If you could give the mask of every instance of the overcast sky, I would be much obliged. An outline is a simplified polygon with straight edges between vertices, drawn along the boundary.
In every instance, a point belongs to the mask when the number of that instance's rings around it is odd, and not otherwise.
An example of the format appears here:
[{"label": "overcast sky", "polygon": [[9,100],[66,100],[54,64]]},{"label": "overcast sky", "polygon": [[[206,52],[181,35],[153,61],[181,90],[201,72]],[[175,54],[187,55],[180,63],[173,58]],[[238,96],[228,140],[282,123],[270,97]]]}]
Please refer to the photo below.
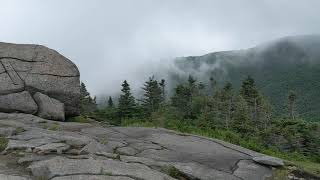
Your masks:
[{"label": "overcast sky", "polygon": [[147,76],[152,73],[149,67],[157,68],[159,63],[168,63],[168,59],[179,56],[200,55],[215,51],[249,48],[262,42],[285,36],[304,34],[318,34],[320,30],[320,0],[314,0],[111,0],[0,0],[0,41],[4,42],[41,44],[57,50],[77,64],[81,73],[81,78],[87,85],[92,94],[110,94],[118,91],[122,80],[127,79],[133,83],[136,79]]}]

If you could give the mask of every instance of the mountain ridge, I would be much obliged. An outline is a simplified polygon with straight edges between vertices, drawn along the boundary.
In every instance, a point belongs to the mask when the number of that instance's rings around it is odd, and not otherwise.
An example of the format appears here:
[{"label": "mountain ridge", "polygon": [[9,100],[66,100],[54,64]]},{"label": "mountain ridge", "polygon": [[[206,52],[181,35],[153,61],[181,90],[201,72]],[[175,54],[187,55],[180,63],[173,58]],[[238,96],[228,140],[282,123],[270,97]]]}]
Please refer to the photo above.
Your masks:
[{"label": "mountain ridge", "polygon": [[229,80],[238,89],[242,80],[249,75],[255,79],[258,87],[266,95],[270,98],[271,103],[275,106],[276,114],[285,114],[286,97],[289,90],[294,90],[297,94],[297,113],[308,119],[314,119],[320,113],[320,92],[315,91],[320,87],[320,82],[318,82],[316,77],[320,77],[320,35],[302,35],[300,36],[289,36],[263,43],[254,47],[247,49],[231,51],[225,51],[209,53],[202,56],[196,56],[180,57],[175,59],[175,66],[182,72],[171,72],[171,80],[175,83],[183,81],[188,73],[194,76],[200,81],[207,82],[211,76],[215,78],[220,85]]}]

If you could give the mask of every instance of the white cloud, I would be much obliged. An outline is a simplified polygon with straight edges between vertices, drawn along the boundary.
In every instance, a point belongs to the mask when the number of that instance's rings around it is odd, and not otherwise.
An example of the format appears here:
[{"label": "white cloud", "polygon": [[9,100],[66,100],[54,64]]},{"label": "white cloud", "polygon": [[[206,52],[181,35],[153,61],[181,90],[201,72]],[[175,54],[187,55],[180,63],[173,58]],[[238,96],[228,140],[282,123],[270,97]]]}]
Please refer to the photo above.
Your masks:
[{"label": "white cloud", "polygon": [[86,83],[90,91],[94,94],[110,94],[118,91],[122,80],[127,79],[132,82],[134,87],[139,87],[143,79],[165,65],[158,64],[169,64],[168,59],[178,56],[199,55],[214,51],[248,48],[265,41],[283,36],[301,34],[319,33],[320,1],[316,0],[302,1],[283,0],[275,1],[264,0],[260,1],[244,0],[240,1],[230,0],[223,1],[213,0],[190,1],[182,0],[82,0],[30,0],[26,1],[16,0],[0,0],[0,41],[23,43],[34,43],[46,45],[57,50],[72,60],[79,66],[82,78]]}]

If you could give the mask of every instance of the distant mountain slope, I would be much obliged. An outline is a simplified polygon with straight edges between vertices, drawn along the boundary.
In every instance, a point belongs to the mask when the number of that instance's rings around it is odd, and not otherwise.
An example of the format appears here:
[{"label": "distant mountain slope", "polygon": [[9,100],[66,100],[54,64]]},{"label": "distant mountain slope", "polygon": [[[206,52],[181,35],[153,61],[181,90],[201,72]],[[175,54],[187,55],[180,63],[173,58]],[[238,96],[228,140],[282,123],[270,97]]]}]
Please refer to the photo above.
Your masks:
[{"label": "distant mountain slope", "polygon": [[237,89],[242,81],[247,75],[251,75],[256,81],[258,86],[265,95],[267,95],[274,106],[277,114],[282,114],[286,112],[285,106],[287,93],[291,89],[295,90],[297,94],[297,110],[300,116],[310,119],[320,119],[320,35],[307,35],[305,36],[295,36],[287,37],[276,40],[245,50],[228,51],[211,53],[203,56],[196,56],[177,58],[175,62],[176,67],[181,72],[171,72],[171,76],[174,81],[181,81],[184,76],[188,74],[192,74],[197,77],[200,81],[207,82],[210,76],[215,77],[220,84],[226,81],[231,81]]}]

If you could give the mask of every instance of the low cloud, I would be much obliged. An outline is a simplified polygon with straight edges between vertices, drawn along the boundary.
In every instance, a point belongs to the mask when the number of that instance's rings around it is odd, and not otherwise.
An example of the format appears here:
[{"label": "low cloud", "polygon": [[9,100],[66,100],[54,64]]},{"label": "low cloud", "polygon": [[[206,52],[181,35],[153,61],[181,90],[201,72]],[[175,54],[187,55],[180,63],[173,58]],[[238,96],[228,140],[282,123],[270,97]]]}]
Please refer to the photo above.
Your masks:
[{"label": "low cloud", "polygon": [[122,81],[126,78],[131,84],[133,89],[139,89],[148,77],[156,73],[165,79],[167,75],[163,69],[170,69],[177,72],[172,62],[175,57],[195,55],[201,55],[215,51],[249,48],[268,40],[290,35],[319,33],[320,26],[318,22],[320,15],[318,8],[320,4],[319,0],[301,1],[284,0],[276,1],[254,1],[248,0],[240,1],[226,0],[228,1],[208,0],[199,1],[171,0],[158,1],[140,0],[136,1],[128,0],[111,1],[95,0],[90,1],[82,0],[30,0],[26,1],[14,0],[0,0],[0,41],[19,43],[27,43],[42,44],[59,51],[77,64],[81,72],[81,78],[87,85],[90,92],[95,95],[109,95],[119,92]]}]

